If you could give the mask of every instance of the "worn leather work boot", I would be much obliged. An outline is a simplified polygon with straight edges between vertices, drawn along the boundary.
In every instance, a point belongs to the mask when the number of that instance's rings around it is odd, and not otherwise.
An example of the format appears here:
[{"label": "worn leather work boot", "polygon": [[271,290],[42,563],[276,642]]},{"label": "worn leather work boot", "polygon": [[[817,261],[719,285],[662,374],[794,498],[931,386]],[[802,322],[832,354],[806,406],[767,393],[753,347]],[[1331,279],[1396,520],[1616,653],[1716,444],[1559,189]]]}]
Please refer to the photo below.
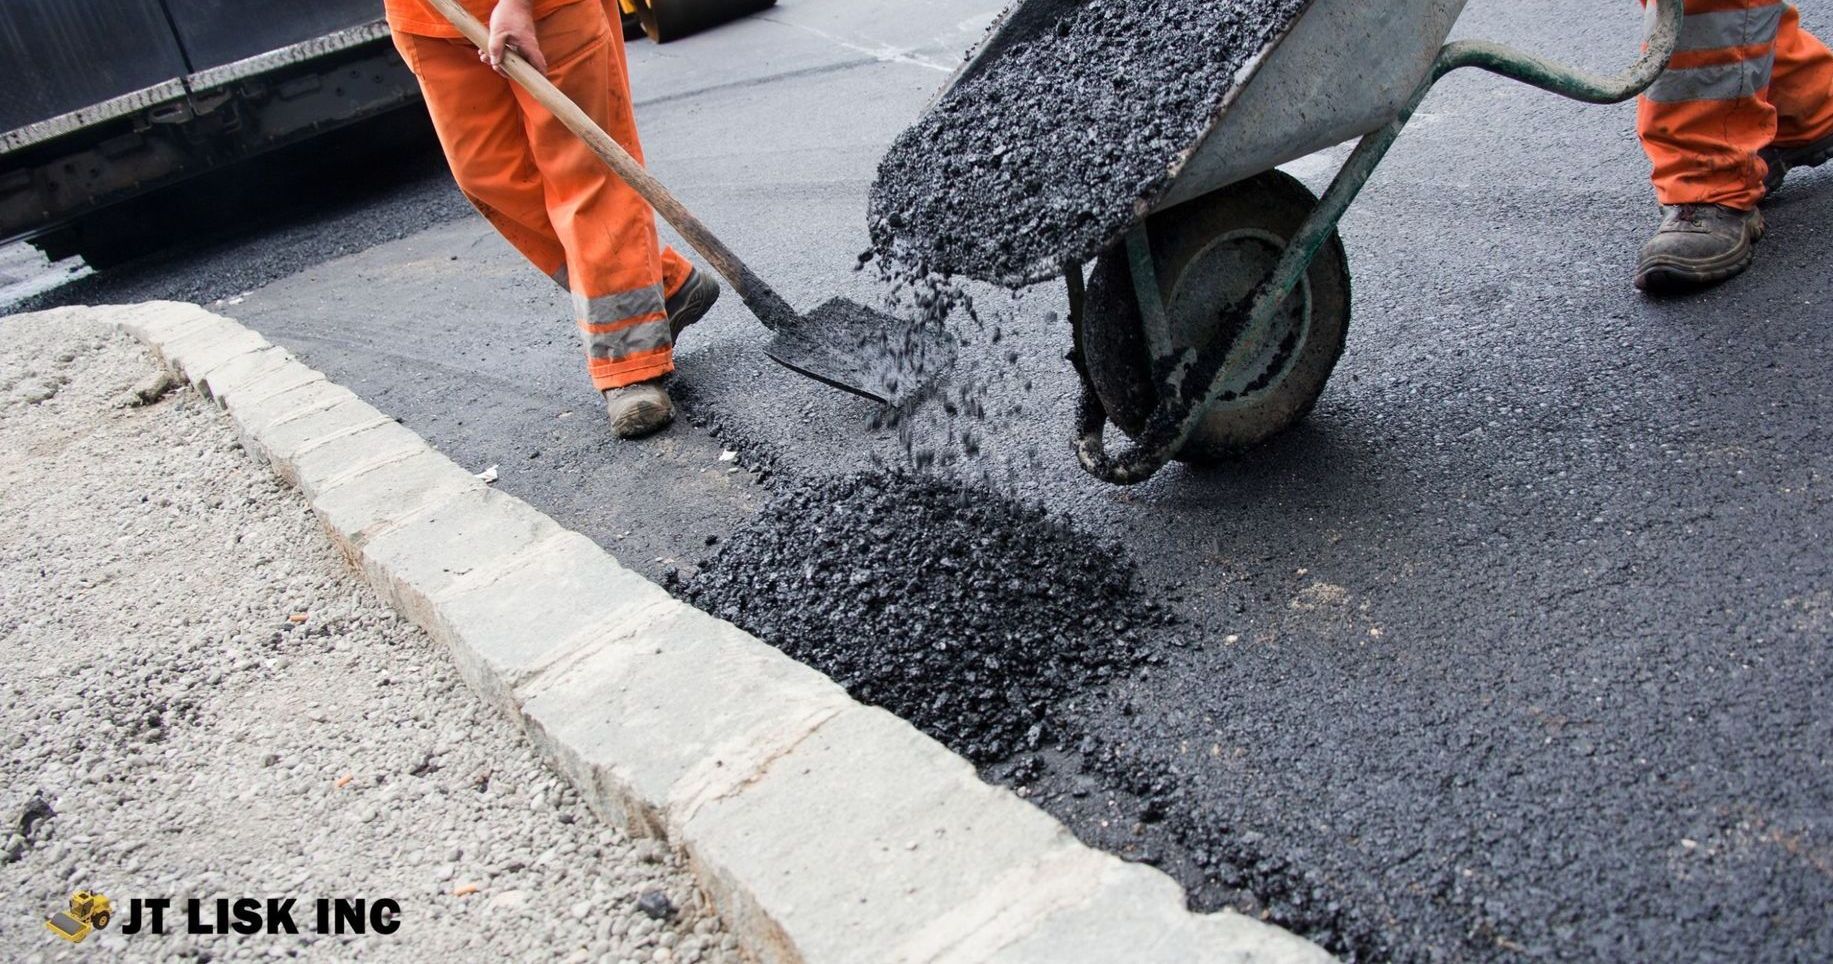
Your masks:
[{"label": "worn leather work boot", "polygon": [[1816,167],[1833,159],[1833,134],[1807,145],[1792,147],[1772,147],[1759,152],[1759,156],[1767,163],[1768,169],[1764,183],[1767,192],[1772,195],[1781,187],[1786,176],[1792,169]]},{"label": "worn leather work boot", "polygon": [[674,417],[673,402],[658,381],[648,381],[605,391],[604,395],[613,432],[620,438],[633,439],[649,435],[669,425]]},{"label": "worn leather work boot", "polygon": [[1664,206],[1665,218],[1658,231],[1642,248],[1635,279],[1636,288],[1655,293],[1675,293],[1719,283],[1744,271],[1754,259],[1754,246],[1764,233],[1763,217],[1759,211],[1743,211],[1712,204]]},{"label": "worn leather work boot", "polygon": [[666,299],[665,308],[668,317],[671,337],[678,338],[682,331],[704,317],[720,296],[722,286],[706,272],[695,267],[678,291]]}]

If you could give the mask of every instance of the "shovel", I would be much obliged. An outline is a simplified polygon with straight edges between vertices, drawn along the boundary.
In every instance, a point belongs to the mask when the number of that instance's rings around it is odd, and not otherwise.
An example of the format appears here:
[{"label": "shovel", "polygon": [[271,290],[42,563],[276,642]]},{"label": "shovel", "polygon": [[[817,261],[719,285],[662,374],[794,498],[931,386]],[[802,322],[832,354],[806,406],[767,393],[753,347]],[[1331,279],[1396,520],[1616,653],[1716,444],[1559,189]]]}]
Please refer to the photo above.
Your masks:
[{"label": "shovel", "polygon": [[[710,231],[590,117],[513,49],[504,57],[503,70],[580,139],[657,212],[731,285],[748,309],[773,333],[765,354],[783,366],[815,380],[880,403],[896,405],[920,395],[927,374],[947,366],[953,359],[951,339],[931,327],[922,327],[849,300],[832,298],[806,315],[799,314]],[[429,0],[479,50],[487,46],[488,30],[456,0]]]}]

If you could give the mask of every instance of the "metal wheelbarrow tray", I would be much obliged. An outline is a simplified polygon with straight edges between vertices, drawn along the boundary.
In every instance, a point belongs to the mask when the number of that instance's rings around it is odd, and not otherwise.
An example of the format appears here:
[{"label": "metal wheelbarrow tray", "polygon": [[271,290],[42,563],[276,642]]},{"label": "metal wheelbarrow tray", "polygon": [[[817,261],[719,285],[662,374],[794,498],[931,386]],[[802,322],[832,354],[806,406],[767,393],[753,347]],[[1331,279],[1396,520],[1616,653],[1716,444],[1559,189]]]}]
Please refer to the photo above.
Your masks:
[{"label": "metal wheelbarrow tray", "polygon": [[[1134,203],[1132,224],[1093,251],[1062,251],[1052,264],[1033,264],[1021,277],[985,277],[1006,284],[1066,276],[1076,345],[1072,357],[1083,382],[1077,457],[1088,472],[1113,484],[1137,484],[1172,460],[1205,461],[1260,443],[1307,415],[1344,349],[1350,302],[1348,265],[1335,227],[1433,86],[1456,68],[1477,67],[1575,100],[1613,104],[1636,96],[1661,75],[1678,43],[1684,0],[1652,0],[1642,57],[1620,77],[1599,77],[1486,41],[1445,42],[1466,0],[1312,0],[1281,34],[1243,65],[1206,131],[1170,158],[1167,175]],[[1037,37],[1088,0],[1025,0],[1009,10],[946,88],[963,84],[1017,46]],[[1276,166],[1359,136],[1361,140],[1321,199]],[[1130,448],[1110,455],[1103,438],[1110,419],[1133,440]]]}]

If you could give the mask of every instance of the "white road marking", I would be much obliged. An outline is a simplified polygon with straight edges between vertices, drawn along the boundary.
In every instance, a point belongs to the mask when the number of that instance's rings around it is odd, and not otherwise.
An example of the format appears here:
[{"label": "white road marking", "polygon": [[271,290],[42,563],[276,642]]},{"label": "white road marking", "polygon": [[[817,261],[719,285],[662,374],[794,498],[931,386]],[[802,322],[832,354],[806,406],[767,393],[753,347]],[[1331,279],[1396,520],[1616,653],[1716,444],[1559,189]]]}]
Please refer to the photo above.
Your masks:
[{"label": "white road marking", "polygon": [[0,304],[9,304],[94,273],[91,268],[74,258],[54,263],[48,261],[42,254],[25,242],[17,242],[0,247]]},{"label": "white road marking", "polygon": [[[918,54],[919,47],[900,47],[889,44],[856,41],[810,26],[771,16],[762,16],[764,20],[793,28],[820,38],[840,48],[872,57],[882,62],[908,64],[951,74],[959,63],[938,61]],[[957,31],[964,33],[981,33],[999,15],[996,9],[966,19],[957,24]],[[948,42],[948,38],[939,37],[924,46]]]}]

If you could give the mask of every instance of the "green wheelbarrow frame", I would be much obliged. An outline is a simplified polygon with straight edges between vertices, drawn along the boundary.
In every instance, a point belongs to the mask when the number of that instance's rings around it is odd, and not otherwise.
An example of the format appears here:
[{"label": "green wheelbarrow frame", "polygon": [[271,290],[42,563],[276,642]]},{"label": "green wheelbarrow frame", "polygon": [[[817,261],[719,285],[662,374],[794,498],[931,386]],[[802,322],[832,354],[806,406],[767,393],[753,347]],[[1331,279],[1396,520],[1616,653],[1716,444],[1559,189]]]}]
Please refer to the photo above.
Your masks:
[{"label": "green wheelbarrow frame", "polygon": [[[1427,75],[1392,121],[1364,136],[1297,232],[1289,240],[1278,264],[1247,301],[1246,321],[1235,338],[1201,349],[1153,359],[1153,380],[1160,388],[1159,401],[1130,446],[1110,455],[1104,437],[1109,418],[1093,386],[1080,344],[1071,356],[1083,387],[1078,416],[1077,456],[1085,471],[1111,484],[1134,485],[1150,479],[1172,459],[1197,428],[1206,410],[1221,397],[1227,375],[1266,349],[1276,314],[1304,277],[1345,214],[1434,86],[1449,73],[1467,67],[1482,69],[1579,102],[1617,104],[1641,94],[1663,74],[1677,47],[1684,15],[1684,0],[1649,0],[1656,7],[1642,57],[1623,74],[1606,78],[1492,42],[1458,41],[1442,45]],[[1138,305],[1149,345],[1169,344],[1170,323],[1159,286],[1146,224],[1142,218],[1124,238]],[[1080,333],[1086,286],[1079,261],[1062,265],[1068,283],[1072,326]]]}]

